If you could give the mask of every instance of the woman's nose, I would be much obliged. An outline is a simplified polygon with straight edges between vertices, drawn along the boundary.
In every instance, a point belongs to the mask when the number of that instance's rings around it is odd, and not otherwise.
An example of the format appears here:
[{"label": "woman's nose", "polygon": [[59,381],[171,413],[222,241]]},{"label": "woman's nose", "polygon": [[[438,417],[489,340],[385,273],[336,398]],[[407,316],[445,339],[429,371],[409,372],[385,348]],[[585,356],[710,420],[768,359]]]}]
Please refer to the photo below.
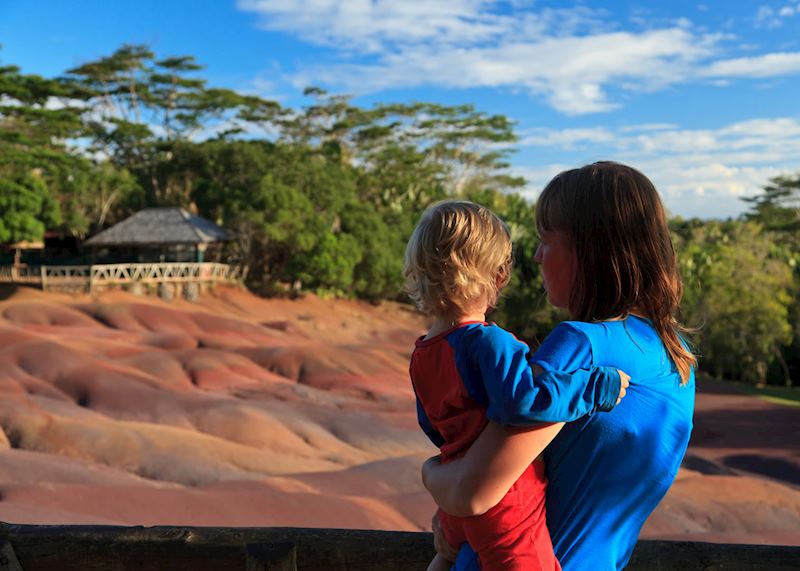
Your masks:
[{"label": "woman's nose", "polygon": [[542,245],[540,244],[536,247],[534,258],[534,262],[537,263],[541,264],[542,262]]}]

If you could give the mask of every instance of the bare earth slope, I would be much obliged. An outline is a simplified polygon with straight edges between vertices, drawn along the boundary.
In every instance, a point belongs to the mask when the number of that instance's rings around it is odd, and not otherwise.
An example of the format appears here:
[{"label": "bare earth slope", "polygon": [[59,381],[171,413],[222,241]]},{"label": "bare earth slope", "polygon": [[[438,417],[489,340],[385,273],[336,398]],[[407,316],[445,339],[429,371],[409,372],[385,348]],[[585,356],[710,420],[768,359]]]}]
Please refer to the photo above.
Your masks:
[{"label": "bare earth slope", "polygon": [[[159,301],[111,291],[96,299],[44,293],[24,288],[10,291],[0,305],[0,520],[22,523],[74,523],[347,527],[412,530],[428,528],[433,506],[419,484],[419,464],[435,450],[419,430],[406,369],[414,338],[424,329],[422,319],[399,305],[320,300],[312,296],[299,301],[265,300],[236,288],[219,288],[196,303]],[[800,431],[800,411],[735,394],[711,384],[698,397],[695,439],[678,481],[645,528],[643,536],[800,544],[800,453],[796,436]]]},{"label": "bare earth slope", "polygon": [[777,404],[739,392],[735,386],[717,381],[704,380],[698,387],[693,433],[688,452],[676,482],[645,526],[642,537],[697,541],[722,541],[745,543],[800,545],[800,408]]}]

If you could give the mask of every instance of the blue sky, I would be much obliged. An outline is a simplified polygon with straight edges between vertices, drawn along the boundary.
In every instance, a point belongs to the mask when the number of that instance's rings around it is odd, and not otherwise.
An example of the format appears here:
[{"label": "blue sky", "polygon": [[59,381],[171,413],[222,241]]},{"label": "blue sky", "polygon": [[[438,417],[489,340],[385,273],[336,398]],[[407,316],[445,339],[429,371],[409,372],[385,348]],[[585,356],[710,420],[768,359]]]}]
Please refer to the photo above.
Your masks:
[{"label": "blue sky", "polygon": [[158,0],[0,0],[0,64],[16,64],[26,72],[49,76],[110,53],[123,43],[148,43],[159,56],[194,55],[204,67],[209,84],[272,97],[289,106],[303,106],[302,87],[315,84],[336,92],[353,94],[357,103],[421,100],[449,104],[472,103],[485,112],[505,114],[516,121],[520,141],[512,158],[513,170],[530,181],[525,193],[532,197],[558,171],[604,158],[635,165],[652,178],[673,215],[709,217],[736,216],[747,207],[738,197],[756,194],[771,176],[800,172],[800,0],[758,1],[584,2],[572,3],[518,0]]}]

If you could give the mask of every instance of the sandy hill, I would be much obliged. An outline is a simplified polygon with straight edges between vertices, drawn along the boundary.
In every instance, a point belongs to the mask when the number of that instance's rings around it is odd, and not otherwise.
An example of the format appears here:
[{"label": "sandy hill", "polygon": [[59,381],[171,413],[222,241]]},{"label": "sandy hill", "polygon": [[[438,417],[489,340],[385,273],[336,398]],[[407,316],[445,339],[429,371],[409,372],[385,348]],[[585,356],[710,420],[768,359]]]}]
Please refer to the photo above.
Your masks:
[{"label": "sandy hill", "polygon": [[[24,523],[75,523],[349,527],[414,530],[428,528],[433,506],[419,484],[419,463],[435,451],[418,429],[406,367],[414,339],[425,327],[420,317],[401,305],[320,300],[312,295],[298,301],[261,299],[238,288],[219,288],[194,304],[178,300],[169,303],[112,291],[95,298],[50,294],[26,288],[5,291],[0,309],[0,520]],[[695,439],[680,479],[644,529],[644,536],[800,544],[800,453],[796,437],[800,423],[799,411],[732,393],[723,386],[711,385],[699,395]]]}]

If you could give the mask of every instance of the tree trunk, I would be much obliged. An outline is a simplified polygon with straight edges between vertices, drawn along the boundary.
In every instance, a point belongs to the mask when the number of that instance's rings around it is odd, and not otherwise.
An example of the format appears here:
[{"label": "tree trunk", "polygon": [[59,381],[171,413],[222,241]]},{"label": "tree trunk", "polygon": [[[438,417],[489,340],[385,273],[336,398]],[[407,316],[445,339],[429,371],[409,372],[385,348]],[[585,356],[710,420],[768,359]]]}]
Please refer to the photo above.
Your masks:
[{"label": "tree trunk", "polygon": [[785,360],[779,347],[774,347],[774,352],[782,369],[784,376],[785,381],[785,385],[788,389],[792,387],[792,381],[789,370],[788,365]]}]

